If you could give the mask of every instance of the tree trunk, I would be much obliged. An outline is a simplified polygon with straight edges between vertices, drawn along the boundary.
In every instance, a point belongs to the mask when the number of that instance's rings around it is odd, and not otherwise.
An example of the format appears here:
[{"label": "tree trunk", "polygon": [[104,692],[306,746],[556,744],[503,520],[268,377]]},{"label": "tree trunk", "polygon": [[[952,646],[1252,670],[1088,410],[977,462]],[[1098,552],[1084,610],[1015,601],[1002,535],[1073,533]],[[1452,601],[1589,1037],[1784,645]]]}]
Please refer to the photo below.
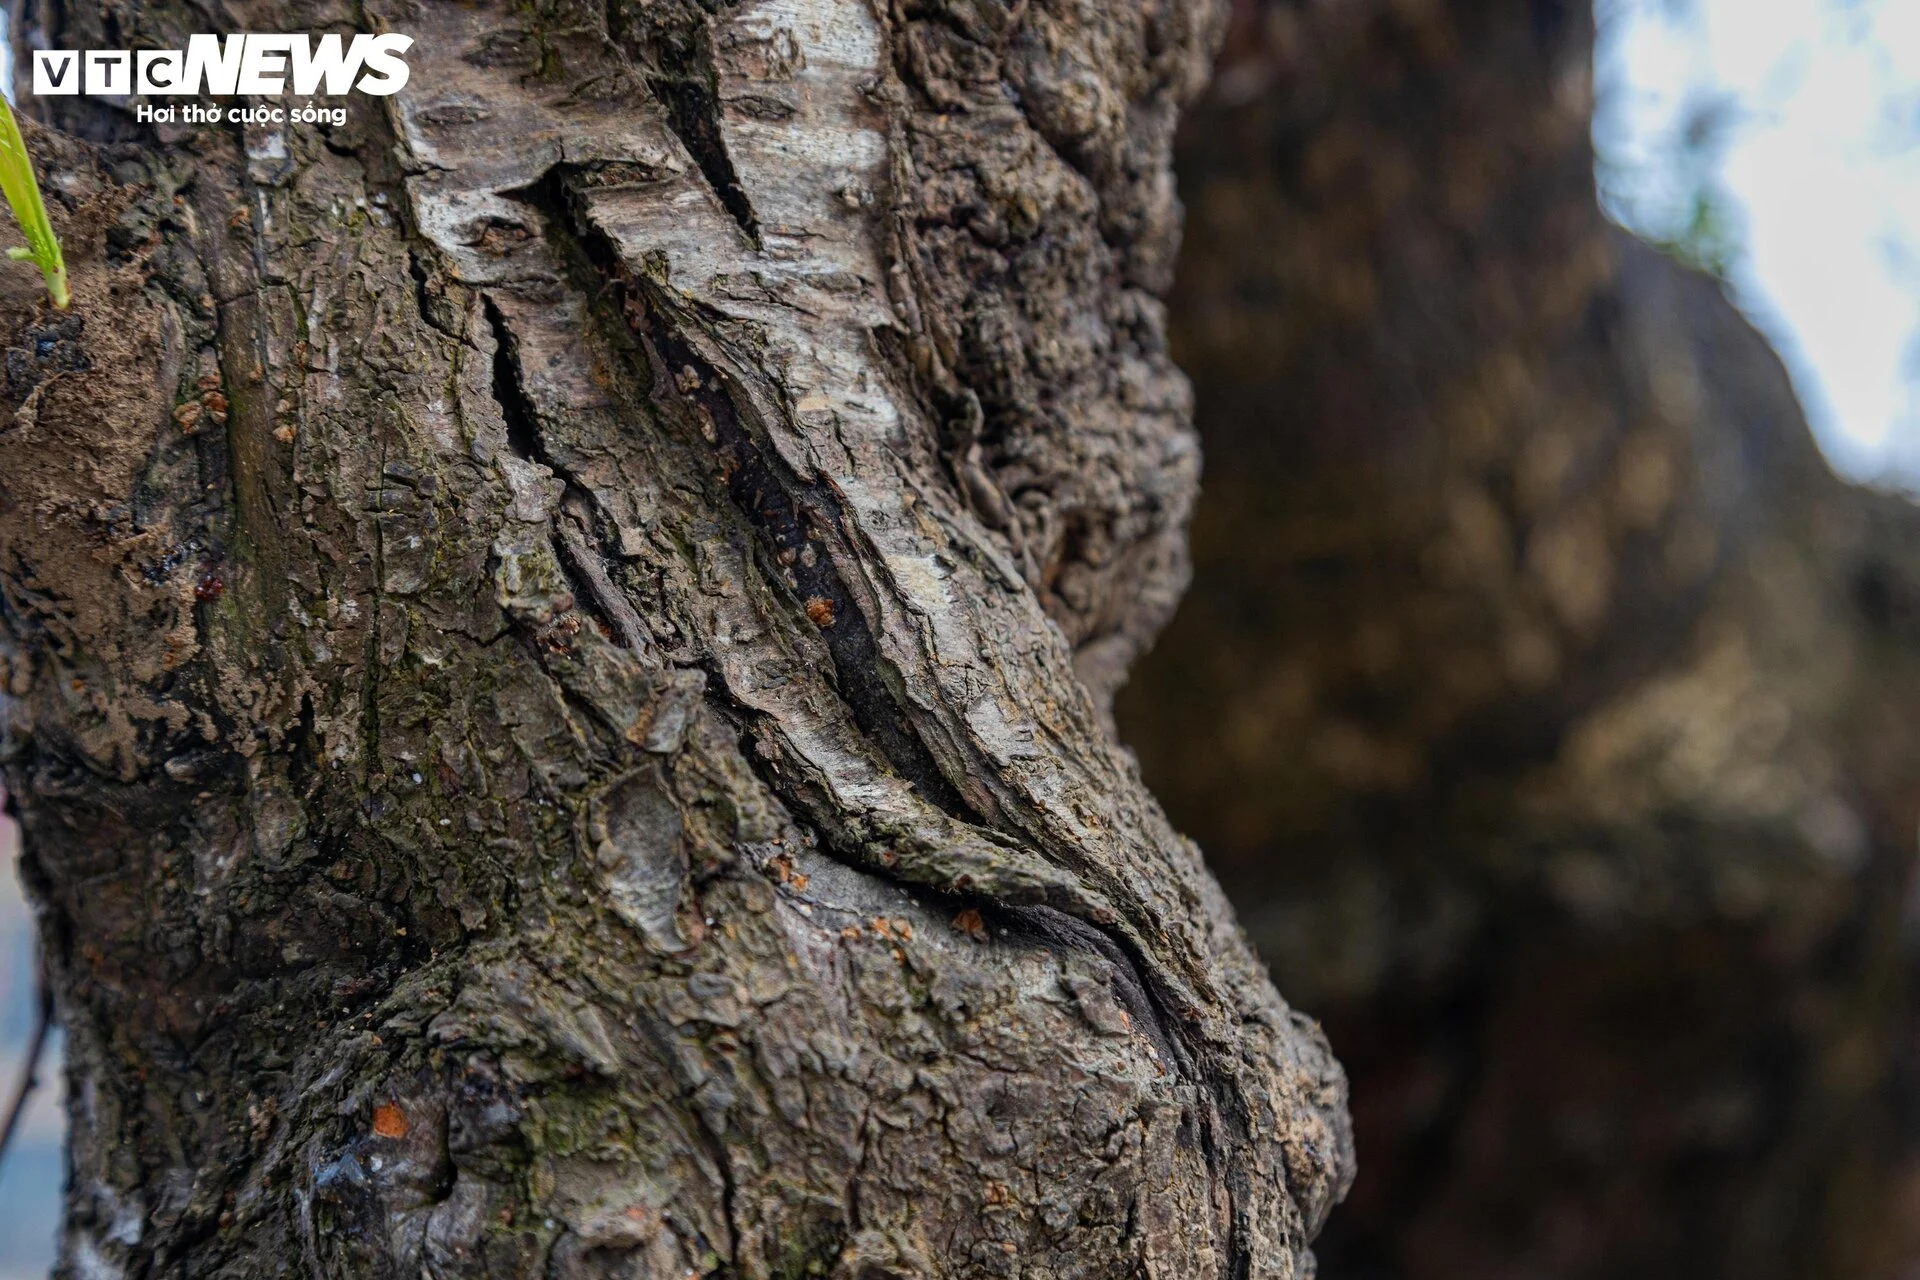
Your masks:
[{"label": "tree trunk", "polygon": [[1362,1176],[1321,1250],[1330,1275],[1386,1277],[1886,1277],[1913,1256],[1915,1033],[1905,982],[1914,937],[1909,899],[1920,778],[1920,521],[1908,501],[1839,484],[1821,462],[1779,362],[1714,285],[1623,235],[1600,215],[1593,187],[1590,5],[1555,0],[1269,0],[1240,6],[1212,94],[1187,123],[1176,165],[1192,221],[1173,306],[1174,350],[1200,390],[1197,420],[1212,467],[1196,524],[1194,591],[1119,707],[1148,779],[1208,853],[1284,991],[1321,1016],[1353,1077]]},{"label": "tree trunk", "polygon": [[[1185,384],[1167,356],[1161,303],[1178,230],[1167,162],[1176,110],[1203,82],[1219,22],[1209,5],[759,0],[739,4],[371,0],[357,26],[413,35],[410,87],[391,100],[352,97],[346,127],[137,127],[126,112],[68,98],[34,144],[73,267],[73,314],[48,312],[23,270],[6,275],[0,532],[7,773],[68,1041],[73,1146],[60,1276],[1285,1277],[1311,1273],[1308,1244],[1353,1171],[1342,1078],[1317,1029],[1276,997],[1190,843],[1174,833],[1105,729],[1104,698],[1178,596],[1197,465]],[[55,48],[182,47],[198,7],[60,5]],[[234,31],[348,30],[342,8],[265,0],[221,8]]]}]

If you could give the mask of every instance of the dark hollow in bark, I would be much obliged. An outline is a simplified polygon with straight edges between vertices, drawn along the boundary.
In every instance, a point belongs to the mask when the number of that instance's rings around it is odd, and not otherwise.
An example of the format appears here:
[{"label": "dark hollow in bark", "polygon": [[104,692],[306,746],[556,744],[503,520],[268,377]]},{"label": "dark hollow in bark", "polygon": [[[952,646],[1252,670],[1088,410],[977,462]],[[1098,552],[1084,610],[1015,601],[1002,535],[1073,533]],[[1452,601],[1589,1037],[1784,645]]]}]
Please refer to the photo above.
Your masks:
[{"label": "dark hollow in bark", "polygon": [[1272,0],[1239,6],[1213,90],[1186,125],[1177,161],[1190,222],[1173,308],[1174,351],[1195,380],[1209,475],[1194,529],[1195,587],[1120,702],[1121,721],[1151,784],[1204,847],[1287,994],[1322,1017],[1353,1079],[1362,1176],[1321,1248],[1325,1274],[1343,1277],[1888,1277],[1916,1253],[1909,891],[1920,797],[1920,523],[1908,502],[1837,483],[1819,458],[1779,362],[1715,287],[1608,226],[1595,204],[1590,144],[1592,20],[1588,5],[1537,0],[1364,0],[1339,6]]},{"label": "dark hollow in bark", "polygon": [[[1353,1167],[1342,1079],[1317,1028],[1274,994],[1192,844],[1175,834],[1106,730],[1105,698],[1178,596],[1198,460],[1160,306],[1178,231],[1168,163],[1175,113],[1205,79],[1220,17],[1205,3],[607,3],[376,0],[365,7],[259,1],[219,10],[227,31],[400,30],[415,37],[410,88],[392,100],[351,99],[345,128],[140,128],[120,109],[68,98],[33,142],[72,261],[75,311],[50,314],[20,272],[0,278],[6,405],[0,424],[0,619],[7,778],[67,1035],[73,1136],[62,1277],[1294,1277]],[[56,48],[176,47],[211,20],[199,6],[80,4],[57,6]]]}]

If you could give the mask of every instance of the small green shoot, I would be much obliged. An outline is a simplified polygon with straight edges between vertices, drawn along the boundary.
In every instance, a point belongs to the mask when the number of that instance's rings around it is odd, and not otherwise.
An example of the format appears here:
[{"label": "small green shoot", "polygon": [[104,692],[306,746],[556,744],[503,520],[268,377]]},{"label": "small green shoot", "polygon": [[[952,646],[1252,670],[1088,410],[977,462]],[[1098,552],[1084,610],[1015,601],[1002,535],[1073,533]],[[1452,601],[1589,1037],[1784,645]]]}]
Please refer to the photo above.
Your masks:
[{"label": "small green shoot", "polygon": [[63,254],[48,217],[28,150],[10,106],[0,97],[0,187],[29,245],[8,250],[9,258],[34,261],[42,271],[51,300],[56,308],[66,310],[71,300]]}]

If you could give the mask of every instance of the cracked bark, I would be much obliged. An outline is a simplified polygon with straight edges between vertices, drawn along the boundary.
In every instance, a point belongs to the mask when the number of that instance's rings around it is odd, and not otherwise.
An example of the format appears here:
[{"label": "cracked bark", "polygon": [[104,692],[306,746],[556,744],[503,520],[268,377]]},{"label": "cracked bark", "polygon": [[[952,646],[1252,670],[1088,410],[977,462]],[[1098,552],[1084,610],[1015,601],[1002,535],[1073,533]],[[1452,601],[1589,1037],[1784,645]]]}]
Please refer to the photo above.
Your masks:
[{"label": "cracked bark", "polygon": [[[1105,731],[1105,698],[1178,595],[1197,458],[1159,307],[1178,230],[1167,167],[1174,113],[1203,81],[1218,18],[1209,5],[752,3],[259,3],[224,7],[231,30],[398,29],[415,36],[410,89],[385,103],[353,98],[344,129],[138,131],[124,115],[74,99],[34,141],[73,263],[74,315],[50,316],[20,279],[1,280],[9,419],[0,432],[0,596],[7,779],[68,1039],[73,1139],[61,1276],[1296,1276],[1353,1167],[1342,1079],[1317,1029],[1273,993],[1191,843],[1175,834]],[[63,5],[57,47],[175,46],[207,21],[198,8]]]}]

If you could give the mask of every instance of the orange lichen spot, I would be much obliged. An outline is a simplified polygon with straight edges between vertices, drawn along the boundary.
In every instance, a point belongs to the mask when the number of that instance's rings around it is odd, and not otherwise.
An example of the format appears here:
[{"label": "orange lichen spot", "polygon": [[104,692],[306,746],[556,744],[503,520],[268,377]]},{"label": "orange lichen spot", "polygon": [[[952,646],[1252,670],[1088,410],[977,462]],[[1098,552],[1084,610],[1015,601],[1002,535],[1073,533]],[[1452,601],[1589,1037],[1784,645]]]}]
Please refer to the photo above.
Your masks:
[{"label": "orange lichen spot", "polygon": [[376,1107],[373,1114],[373,1132],[380,1137],[390,1139],[404,1138],[410,1130],[410,1123],[402,1110],[397,1104],[390,1102]]},{"label": "orange lichen spot", "polygon": [[871,922],[871,928],[878,936],[891,939],[895,936],[893,931],[891,922],[885,918],[875,916]]},{"label": "orange lichen spot", "polygon": [[833,627],[835,620],[835,609],[832,601],[823,597],[812,597],[807,600],[805,608],[808,618],[818,626],[824,628]]},{"label": "orange lichen spot", "polygon": [[958,913],[952,921],[953,928],[977,941],[985,941],[987,933],[985,922],[979,911],[973,908],[967,908]]},{"label": "orange lichen spot", "polygon": [[863,936],[860,928],[856,925],[849,925],[842,929],[839,936],[844,940],[849,941],[854,941],[858,940]]}]

